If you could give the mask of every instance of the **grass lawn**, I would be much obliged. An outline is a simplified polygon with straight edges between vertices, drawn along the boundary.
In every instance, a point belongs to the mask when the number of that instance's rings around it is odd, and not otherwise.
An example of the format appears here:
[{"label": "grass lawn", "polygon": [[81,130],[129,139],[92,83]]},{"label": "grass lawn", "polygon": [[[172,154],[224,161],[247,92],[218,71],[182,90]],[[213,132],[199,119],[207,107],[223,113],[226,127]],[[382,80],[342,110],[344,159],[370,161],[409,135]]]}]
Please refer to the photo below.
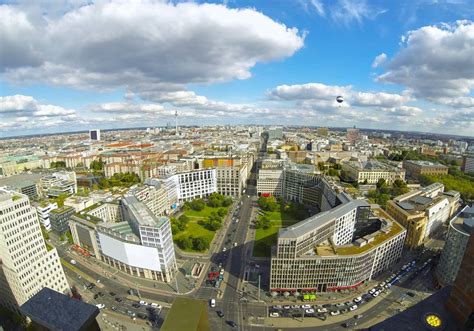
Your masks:
[{"label": "grass lawn", "polygon": [[[184,215],[189,216],[190,220],[187,224],[186,230],[175,235],[173,235],[173,241],[183,237],[204,237],[208,238],[210,242],[214,239],[215,231],[211,231],[206,229],[197,222],[200,220],[205,219],[209,216],[212,211],[216,211],[221,208],[228,210],[228,207],[224,207],[214,208],[206,206],[202,211],[188,210],[184,211]],[[200,252],[191,248],[183,251],[192,252]]]},{"label": "grass lawn", "polygon": [[300,221],[294,217],[291,213],[287,212],[273,211],[275,212],[263,212],[268,216],[270,220],[270,226],[267,230],[262,228],[256,230],[255,238],[255,242],[253,252],[253,256],[258,257],[270,257],[271,251],[271,246],[276,244],[277,238],[278,230],[283,227],[287,227]]}]

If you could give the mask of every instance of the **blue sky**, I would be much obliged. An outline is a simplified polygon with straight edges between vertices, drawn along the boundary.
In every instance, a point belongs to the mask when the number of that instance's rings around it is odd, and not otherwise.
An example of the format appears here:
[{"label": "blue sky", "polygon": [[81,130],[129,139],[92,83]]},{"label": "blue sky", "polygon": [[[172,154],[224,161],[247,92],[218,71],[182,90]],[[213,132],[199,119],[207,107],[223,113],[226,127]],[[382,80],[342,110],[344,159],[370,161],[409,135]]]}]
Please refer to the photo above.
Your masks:
[{"label": "blue sky", "polygon": [[[174,110],[178,110],[183,124],[293,124],[327,126],[356,126],[366,128],[395,129],[474,135],[474,8],[469,1],[388,1],[324,0],[265,1],[261,0],[202,3],[147,1],[133,3],[106,1],[95,3],[77,1],[43,5],[11,1],[0,6],[0,46],[0,89],[0,136],[87,129],[92,127],[107,128],[142,126],[160,126],[172,121]],[[341,108],[334,102],[337,95],[344,95],[345,101]]]}]

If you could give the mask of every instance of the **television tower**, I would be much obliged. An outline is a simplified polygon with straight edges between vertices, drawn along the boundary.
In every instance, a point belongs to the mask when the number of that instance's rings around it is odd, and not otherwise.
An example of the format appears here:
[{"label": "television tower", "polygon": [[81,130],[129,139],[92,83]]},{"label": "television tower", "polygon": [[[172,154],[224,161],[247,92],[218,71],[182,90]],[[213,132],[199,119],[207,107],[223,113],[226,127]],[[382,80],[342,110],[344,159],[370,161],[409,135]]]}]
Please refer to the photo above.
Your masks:
[{"label": "television tower", "polygon": [[175,112],[175,134],[178,135],[178,113],[176,109]]}]

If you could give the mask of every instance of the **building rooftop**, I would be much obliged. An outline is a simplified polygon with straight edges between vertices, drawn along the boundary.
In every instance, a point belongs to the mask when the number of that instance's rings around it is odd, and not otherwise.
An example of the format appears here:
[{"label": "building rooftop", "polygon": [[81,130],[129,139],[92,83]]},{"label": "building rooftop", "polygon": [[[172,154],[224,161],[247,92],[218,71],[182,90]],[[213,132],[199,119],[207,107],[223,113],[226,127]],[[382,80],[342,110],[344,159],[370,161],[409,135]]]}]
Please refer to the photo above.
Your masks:
[{"label": "building rooftop", "polygon": [[366,161],[348,161],[344,163],[347,164],[356,169],[366,171],[404,171],[404,169],[401,169],[394,166],[393,165],[375,160],[370,160]]},{"label": "building rooftop", "polygon": [[135,196],[129,194],[124,196],[123,200],[124,200],[126,205],[134,216],[135,220],[139,223],[140,226],[161,227],[168,219],[167,217],[161,217],[157,216],[143,203],[139,201]]},{"label": "building rooftop", "polygon": [[52,210],[49,212],[55,214],[59,214],[66,213],[64,212],[75,210],[71,207],[67,206],[62,206],[64,207],[60,207]]},{"label": "building rooftop", "polygon": [[351,210],[355,208],[362,207],[368,207],[370,206],[366,201],[362,200],[352,200],[348,202],[340,205],[328,211],[319,213],[296,224],[286,228],[279,230],[278,238],[297,238],[324,225],[333,220],[347,213]]},{"label": "building rooftop", "polygon": [[473,215],[469,213],[469,208],[473,207],[465,206],[462,211],[456,215],[451,219],[450,224],[451,227],[465,235],[469,236],[474,233],[474,216],[471,216]]},{"label": "building rooftop", "polygon": [[207,304],[205,301],[182,297],[176,297],[169,311],[161,328],[162,331],[174,331],[178,330],[197,331],[206,331],[210,330]]},{"label": "building rooftop", "polygon": [[20,307],[21,312],[38,324],[52,330],[60,330],[75,331],[84,330],[94,322],[99,313],[99,309],[97,307],[69,297],[65,295],[45,287],[36,294]]},{"label": "building rooftop", "polygon": [[423,160],[406,160],[405,162],[414,164],[421,167],[434,167],[445,168],[447,169],[448,167],[438,162],[435,162]]}]

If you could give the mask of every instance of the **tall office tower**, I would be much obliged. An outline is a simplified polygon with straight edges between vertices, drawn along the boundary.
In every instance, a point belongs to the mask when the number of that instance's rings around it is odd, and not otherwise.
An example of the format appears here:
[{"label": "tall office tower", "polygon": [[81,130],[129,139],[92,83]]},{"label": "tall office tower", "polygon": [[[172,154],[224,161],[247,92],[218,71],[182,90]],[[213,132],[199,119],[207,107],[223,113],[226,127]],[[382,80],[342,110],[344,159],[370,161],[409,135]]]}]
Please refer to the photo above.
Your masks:
[{"label": "tall office tower", "polygon": [[96,130],[90,130],[89,132],[89,136],[90,140],[94,140],[99,141],[101,140],[101,136],[100,138],[101,133],[99,129],[94,129]]},{"label": "tall office tower", "polygon": [[445,243],[440,258],[436,271],[437,278],[440,285],[448,285],[453,283],[457,275],[459,269],[471,234],[474,234],[474,207],[467,206],[450,221]]},{"label": "tall office tower", "polygon": [[46,287],[62,293],[69,293],[69,287],[57,253],[55,248],[48,250],[45,244],[35,210],[31,205],[26,195],[0,188],[0,304],[8,309],[15,311],[24,303],[43,288]]}]

